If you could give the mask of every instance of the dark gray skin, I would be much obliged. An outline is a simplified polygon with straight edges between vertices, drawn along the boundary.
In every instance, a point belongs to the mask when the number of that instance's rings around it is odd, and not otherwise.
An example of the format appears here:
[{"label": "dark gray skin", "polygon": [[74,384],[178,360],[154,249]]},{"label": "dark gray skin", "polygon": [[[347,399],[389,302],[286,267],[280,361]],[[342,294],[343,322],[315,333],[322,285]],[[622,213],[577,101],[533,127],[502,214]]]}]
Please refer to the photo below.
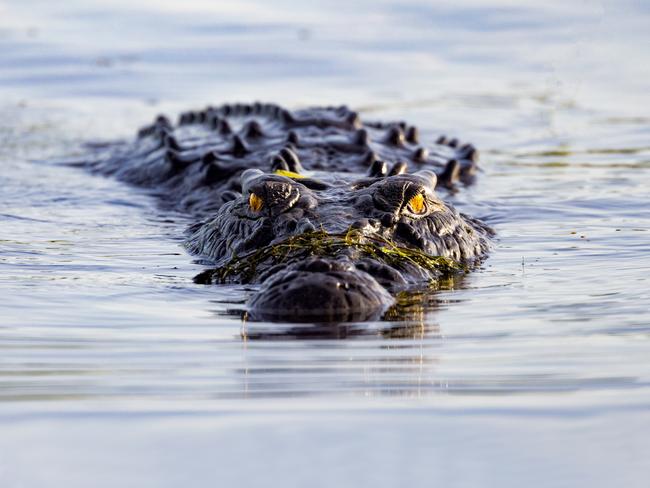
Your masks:
[{"label": "dark gray skin", "polygon": [[[167,206],[188,212],[202,220],[189,228],[186,249],[213,262],[215,267],[197,276],[197,283],[232,282],[261,284],[248,305],[253,318],[302,321],[337,321],[377,319],[393,304],[392,293],[422,285],[441,277],[438,270],[368,250],[365,244],[382,248],[393,247],[414,250],[428,256],[443,256],[468,267],[475,264],[487,254],[492,231],[480,221],[463,215],[437,197],[436,188],[453,189],[458,182],[471,183],[476,172],[478,153],[472,146],[442,137],[427,149],[420,145],[417,128],[401,123],[362,123],[358,115],[346,108],[314,108],[291,112],[274,105],[257,104],[251,105],[230,105],[182,114],[176,128],[162,115],[151,125],[140,130],[137,141],[111,148],[88,165],[96,171],[157,191]],[[338,239],[335,245],[309,253],[304,247],[286,250],[280,259],[265,257],[233,273],[223,274],[232,263],[294,241],[290,239],[318,234]],[[354,235],[355,245],[339,245],[347,235]]]}]

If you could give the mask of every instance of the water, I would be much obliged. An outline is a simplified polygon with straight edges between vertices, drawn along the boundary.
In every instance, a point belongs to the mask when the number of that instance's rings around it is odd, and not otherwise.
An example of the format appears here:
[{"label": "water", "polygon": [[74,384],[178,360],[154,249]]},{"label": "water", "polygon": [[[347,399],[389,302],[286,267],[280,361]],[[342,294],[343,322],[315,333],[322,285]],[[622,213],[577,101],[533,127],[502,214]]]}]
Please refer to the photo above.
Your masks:
[{"label": "water", "polygon": [[[284,486],[647,486],[650,414],[650,285],[650,192],[648,6],[641,2],[567,2],[542,4],[500,1],[424,2],[358,2],[341,5],[253,2],[217,6],[207,2],[113,2],[0,2],[0,356],[0,485],[4,487],[69,486],[254,486],[262,483]],[[362,323],[323,328],[244,322],[239,314],[248,291],[241,287],[200,287],[190,280],[202,267],[180,247],[186,216],[161,211],[147,192],[54,163],[58,158],[83,155],[83,141],[127,138],[156,114],[229,101],[276,101],[291,107],[347,103],[372,119],[403,119],[419,125],[425,139],[445,133],[473,142],[481,149],[484,172],[475,186],[446,197],[465,212],[485,219],[497,229],[498,241],[488,261],[455,289],[437,292],[405,322]]]}]

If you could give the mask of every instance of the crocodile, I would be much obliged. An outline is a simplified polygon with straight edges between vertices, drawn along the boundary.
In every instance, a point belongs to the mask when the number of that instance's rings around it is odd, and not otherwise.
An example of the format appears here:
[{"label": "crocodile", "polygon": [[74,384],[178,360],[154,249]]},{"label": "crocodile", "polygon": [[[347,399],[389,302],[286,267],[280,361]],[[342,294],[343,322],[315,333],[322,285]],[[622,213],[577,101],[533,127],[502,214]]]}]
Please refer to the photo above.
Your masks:
[{"label": "crocodile", "polygon": [[477,265],[488,253],[493,232],[486,223],[459,212],[437,194],[474,181],[478,168],[478,152],[474,146],[443,136],[425,146],[417,128],[404,122],[362,121],[360,115],[346,106],[313,107],[291,111],[275,104],[224,104],[181,113],[175,124],[162,114],[150,124],[139,129],[136,139],[103,147],[82,163],[92,171],[155,191],[164,206],[187,213],[193,218],[185,239],[185,248],[211,266],[193,280],[198,284],[233,283],[258,285],[246,307],[251,318],[297,322],[360,321],[380,318],[395,303],[397,293],[427,285]]}]

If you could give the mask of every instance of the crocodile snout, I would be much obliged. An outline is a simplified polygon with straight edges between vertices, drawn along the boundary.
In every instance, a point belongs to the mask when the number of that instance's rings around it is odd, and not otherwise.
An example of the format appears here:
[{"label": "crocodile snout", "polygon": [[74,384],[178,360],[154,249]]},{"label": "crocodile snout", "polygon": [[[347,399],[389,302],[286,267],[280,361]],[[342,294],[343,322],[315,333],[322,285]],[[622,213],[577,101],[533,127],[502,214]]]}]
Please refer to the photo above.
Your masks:
[{"label": "crocodile snout", "polygon": [[268,278],[249,302],[249,310],[253,318],[261,320],[280,320],[292,322],[318,321],[357,321],[378,319],[388,307],[394,303],[394,299],[386,289],[374,278],[369,274],[356,268],[352,263],[341,260],[317,257],[313,257],[291,265]]}]

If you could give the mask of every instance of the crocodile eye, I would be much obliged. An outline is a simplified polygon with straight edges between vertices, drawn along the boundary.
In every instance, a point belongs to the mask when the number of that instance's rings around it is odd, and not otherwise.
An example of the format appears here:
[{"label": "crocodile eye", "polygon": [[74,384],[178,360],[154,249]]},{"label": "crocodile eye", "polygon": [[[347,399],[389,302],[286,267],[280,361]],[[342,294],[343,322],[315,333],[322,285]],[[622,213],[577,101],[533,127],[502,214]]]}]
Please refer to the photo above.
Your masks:
[{"label": "crocodile eye", "polygon": [[252,210],[256,212],[259,212],[262,208],[264,204],[264,203],[263,199],[254,193],[250,193],[249,201],[249,205]]},{"label": "crocodile eye", "polygon": [[427,209],[424,197],[422,193],[418,193],[409,200],[407,204],[408,210],[414,214],[419,215],[425,213]]}]

